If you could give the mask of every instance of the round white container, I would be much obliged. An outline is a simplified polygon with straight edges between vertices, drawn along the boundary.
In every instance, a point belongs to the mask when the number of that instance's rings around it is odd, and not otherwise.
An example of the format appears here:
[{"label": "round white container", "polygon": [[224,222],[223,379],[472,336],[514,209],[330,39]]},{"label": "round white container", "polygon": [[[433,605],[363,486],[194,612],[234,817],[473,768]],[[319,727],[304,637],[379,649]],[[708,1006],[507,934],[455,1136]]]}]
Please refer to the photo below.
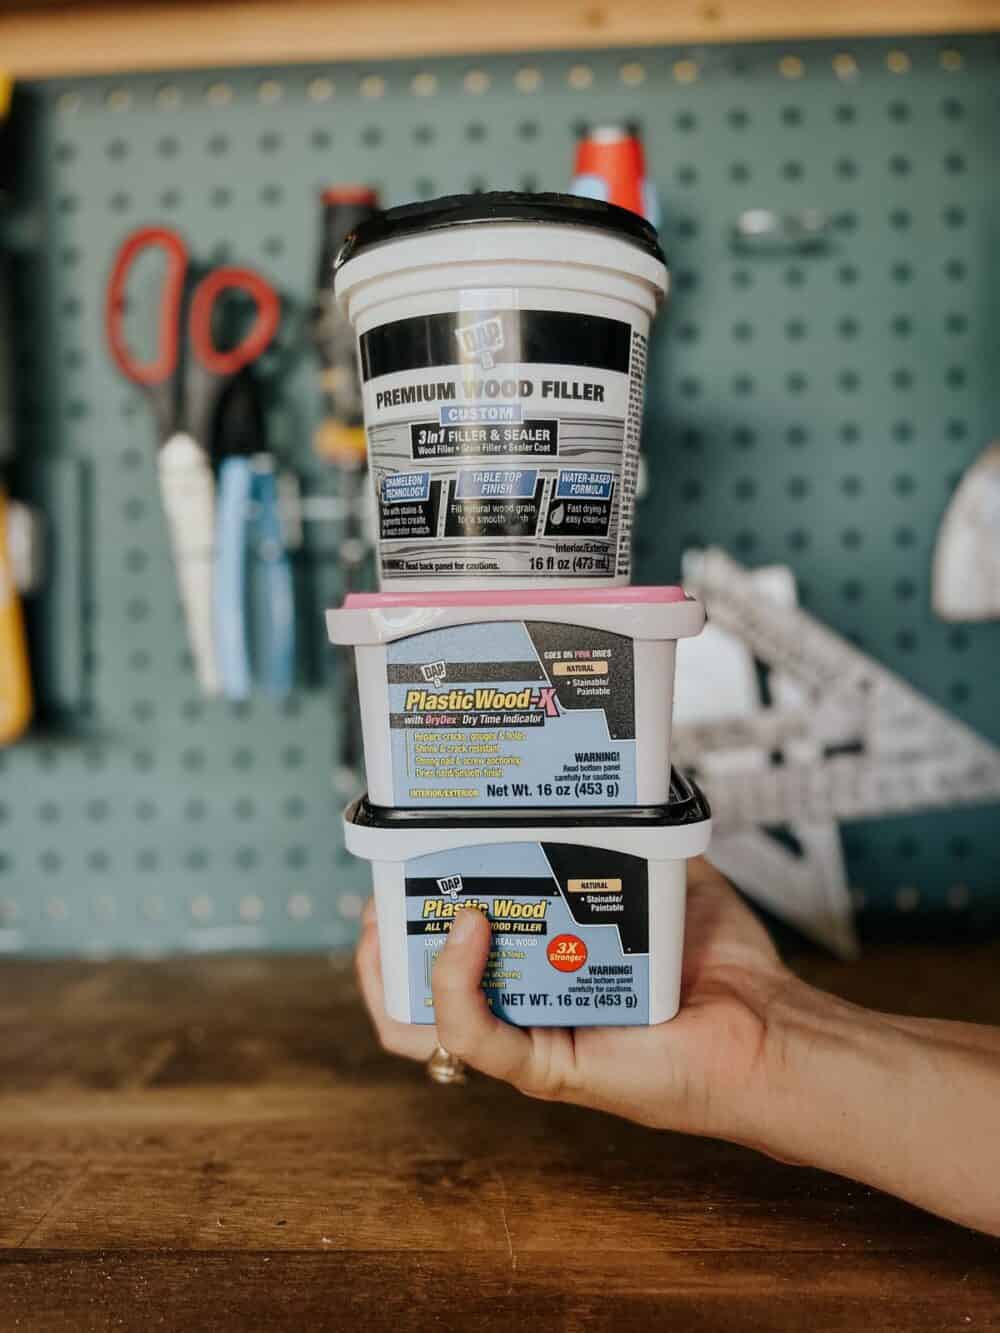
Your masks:
[{"label": "round white container", "polygon": [[667,801],[676,640],[698,634],[705,623],[704,607],[677,587],[636,587],[627,589],[419,594],[354,594],[326,617],[331,642],[355,648],[369,797],[376,805],[418,809],[514,808],[654,805]]},{"label": "round white container", "polygon": [[679,1006],[685,913],[687,859],[705,852],[712,832],[708,808],[697,789],[675,775],[670,804],[645,810],[524,813],[518,821],[485,812],[456,818],[379,810],[360,800],[344,813],[347,849],[372,863],[385,1002],[389,1016],[403,1023],[434,1023],[430,976],[454,913],[463,906],[476,905],[491,919],[494,940],[483,986],[495,1013],[521,1026],[609,1026],[654,1024],[673,1018]]},{"label": "round white container", "polygon": [[452,197],[390,210],[365,224],[349,237],[336,263],[336,293],[358,336],[381,587],[388,589],[620,586],[629,582],[632,526],[649,324],[667,289],[667,272],[654,230],[637,215],[597,201],[570,196],[499,193]]}]

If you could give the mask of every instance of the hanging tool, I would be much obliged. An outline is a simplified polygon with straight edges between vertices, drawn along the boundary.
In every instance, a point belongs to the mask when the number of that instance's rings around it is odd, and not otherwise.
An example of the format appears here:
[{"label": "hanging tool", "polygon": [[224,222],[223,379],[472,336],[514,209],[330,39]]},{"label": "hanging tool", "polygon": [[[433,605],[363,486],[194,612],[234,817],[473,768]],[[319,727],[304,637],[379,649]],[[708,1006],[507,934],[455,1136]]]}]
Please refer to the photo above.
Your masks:
[{"label": "hanging tool", "polygon": [[[163,227],[144,227],[132,233],[118,251],[109,280],[106,299],[106,330],[112,357],[122,374],[149,393],[159,438],[158,465],[160,491],[169,531],[188,636],[199,682],[204,694],[218,694],[220,685],[213,627],[213,569],[215,530],[215,485],[212,467],[211,440],[220,398],[227,384],[240,371],[261,356],[273,340],[280,321],[280,302],[276,291],[251,269],[224,266],[206,273],[195,285],[190,279],[188,252],[179,234]],[[161,250],[168,266],[160,288],[157,350],[153,360],[140,361],[130,352],[125,335],[126,289],[132,267],[142,254]],[[250,298],[257,310],[251,329],[232,347],[220,348],[215,341],[215,325],[220,312],[240,296]]]},{"label": "hanging tool", "polygon": [[248,366],[233,380],[219,406],[213,452],[219,461],[215,577],[215,639],[222,694],[235,701],[249,697],[255,677],[265,692],[273,697],[286,697],[294,687],[295,631],[292,573],[284,541],[279,505],[279,486],[274,456],[267,450],[259,382]]},{"label": "hanging tool", "polygon": [[663,218],[655,185],[648,178],[643,145],[637,126],[632,125],[605,125],[584,130],[577,145],[570,193],[596,199],[628,209],[643,216],[655,227],[659,227]]},{"label": "hanging tool", "polygon": [[[348,234],[379,209],[375,190],[362,186],[339,186],[325,190],[322,195],[322,232],[312,319],[313,342],[322,368],[323,415],[313,441],[318,455],[338,467],[339,494],[343,505],[339,551],[344,595],[356,589],[370,545],[367,533],[368,492],[366,443],[360,382],[357,369],[355,334],[349,322],[339,310],[333,293],[332,278],[334,260]],[[341,653],[338,676],[339,749],[335,778],[338,790],[353,791],[363,754],[355,696],[356,677],[353,652]]]},{"label": "hanging tool", "polygon": [[1000,619],[1000,443],[994,443],[983,451],[962,478],[941,522],[934,554],[932,577],[932,603],[935,613],[943,620],[976,622]]},{"label": "hanging tool", "polygon": [[[12,374],[13,330],[11,310],[11,271],[8,257],[0,252],[0,746],[10,744],[21,736],[30,722],[33,711],[33,697],[25,625],[16,579],[11,507],[5,484],[5,471],[14,452],[14,411]],[[12,90],[11,80],[0,74],[0,164],[7,166],[10,152],[4,127],[9,113]]]},{"label": "hanging tool", "polygon": [[[711,622],[741,639],[756,659],[796,686],[796,693],[774,698],[774,707],[748,718],[690,723],[674,727],[673,744],[677,762],[705,771],[705,787],[719,832],[790,823],[813,825],[829,820],[860,819],[968,803],[1000,801],[1000,750],[807,612],[762,597],[751,573],[717,547],[685,558],[685,586],[705,599]],[[738,746],[757,746],[766,756],[781,747],[784,762],[764,764],[758,771],[707,775],[706,760],[712,752]]]}]

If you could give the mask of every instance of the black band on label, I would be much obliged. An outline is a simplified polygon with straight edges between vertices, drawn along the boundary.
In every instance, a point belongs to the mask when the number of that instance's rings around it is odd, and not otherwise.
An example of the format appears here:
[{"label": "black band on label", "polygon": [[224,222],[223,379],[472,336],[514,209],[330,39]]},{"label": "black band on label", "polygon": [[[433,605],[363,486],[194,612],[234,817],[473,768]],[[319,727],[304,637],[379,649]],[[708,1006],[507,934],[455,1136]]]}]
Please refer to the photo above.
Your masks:
[{"label": "black band on label", "polygon": [[[463,314],[445,313],[399,320],[375,328],[360,336],[361,377],[367,381],[386,374],[462,364],[469,378],[480,378],[500,365],[540,363],[597,368],[627,374],[629,369],[631,327],[625,322],[574,312],[507,310],[496,312],[469,311]],[[480,327],[486,330],[480,337],[475,333]]]}]

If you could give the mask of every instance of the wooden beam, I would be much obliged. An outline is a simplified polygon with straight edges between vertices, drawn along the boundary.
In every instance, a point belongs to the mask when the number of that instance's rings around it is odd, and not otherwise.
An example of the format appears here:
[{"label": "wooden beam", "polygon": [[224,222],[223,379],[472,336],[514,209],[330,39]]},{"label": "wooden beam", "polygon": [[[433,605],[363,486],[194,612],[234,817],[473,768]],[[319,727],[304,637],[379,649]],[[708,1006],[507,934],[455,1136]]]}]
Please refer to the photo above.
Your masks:
[{"label": "wooden beam", "polygon": [[43,0],[17,0],[0,18],[0,65],[20,79],[180,68],[347,60],[376,61],[388,58],[621,46],[627,47],[765,39],[790,39],[1000,30],[1000,0],[839,0],[839,4],[804,6],[797,0],[509,0],[497,5],[496,0],[350,0],[210,0],[192,4],[191,0],[92,0],[88,3],[47,3]]}]

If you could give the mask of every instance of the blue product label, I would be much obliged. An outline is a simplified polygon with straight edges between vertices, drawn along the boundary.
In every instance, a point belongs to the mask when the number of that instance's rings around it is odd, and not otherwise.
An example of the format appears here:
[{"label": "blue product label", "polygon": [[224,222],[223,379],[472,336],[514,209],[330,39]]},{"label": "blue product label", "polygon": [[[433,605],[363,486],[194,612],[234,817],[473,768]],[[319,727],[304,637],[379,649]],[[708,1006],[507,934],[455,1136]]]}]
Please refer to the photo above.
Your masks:
[{"label": "blue product label", "polygon": [[381,486],[382,503],[387,505],[427,501],[430,494],[430,471],[390,475],[383,479]]},{"label": "blue product label", "polygon": [[394,804],[400,807],[502,805],[523,806],[624,805],[636,803],[635,750],[634,657],[631,638],[589,628],[544,622],[495,622],[452,627],[398,640],[387,647],[387,676]]},{"label": "blue product label", "polygon": [[641,1025],[649,1022],[649,950],[648,865],[644,859],[623,853],[568,844],[527,842],[461,848],[411,859],[405,865],[406,919],[411,1014],[415,1023],[434,1023],[431,972],[457,910],[470,905],[484,912],[492,922],[493,940],[482,985],[495,1014],[519,1026],[584,1026]]},{"label": "blue product label", "polygon": [[538,473],[536,469],[460,469],[457,474],[454,493],[456,499],[524,499],[534,495]]},{"label": "blue product label", "polygon": [[561,469],[558,475],[556,497],[560,499],[590,499],[607,500],[611,498],[615,475],[611,471],[580,469]]}]

